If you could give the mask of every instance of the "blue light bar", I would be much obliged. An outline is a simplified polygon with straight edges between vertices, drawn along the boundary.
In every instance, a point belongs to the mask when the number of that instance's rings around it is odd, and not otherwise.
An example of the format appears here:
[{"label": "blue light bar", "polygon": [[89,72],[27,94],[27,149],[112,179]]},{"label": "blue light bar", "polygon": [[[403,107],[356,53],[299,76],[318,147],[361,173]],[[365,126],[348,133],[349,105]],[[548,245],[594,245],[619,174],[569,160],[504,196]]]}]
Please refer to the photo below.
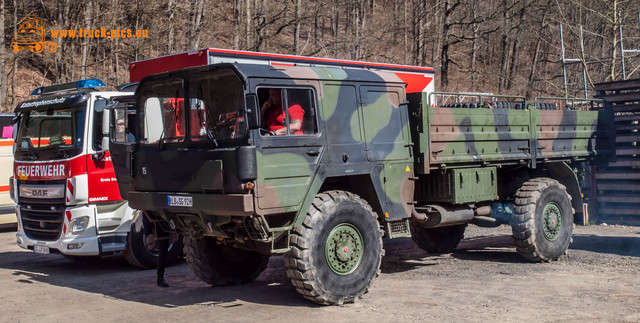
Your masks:
[{"label": "blue light bar", "polygon": [[64,91],[83,89],[88,89],[102,87],[106,86],[101,80],[97,79],[87,79],[71,82],[58,84],[42,87],[37,88],[32,91],[30,95],[41,95],[49,93]]},{"label": "blue light bar", "polygon": [[84,80],[81,80],[77,82],[76,89],[85,88],[91,88],[104,87],[106,86],[101,80],[97,79],[88,79]]}]

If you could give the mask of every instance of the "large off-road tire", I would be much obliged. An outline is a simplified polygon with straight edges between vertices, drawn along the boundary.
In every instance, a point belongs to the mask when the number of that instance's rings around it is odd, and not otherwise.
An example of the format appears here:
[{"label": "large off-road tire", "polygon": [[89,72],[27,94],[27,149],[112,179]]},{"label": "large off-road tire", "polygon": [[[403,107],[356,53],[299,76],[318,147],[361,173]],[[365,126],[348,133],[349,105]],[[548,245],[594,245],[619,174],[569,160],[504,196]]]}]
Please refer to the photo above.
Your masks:
[{"label": "large off-road tire", "polygon": [[571,205],[571,198],[565,187],[557,181],[549,178],[535,178],[524,183],[516,192],[515,209],[512,224],[512,232],[518,253],[528,260],[535,262],[546,262],[556,260],[566,252],[572,240],[573,220],[574,211]]},{"label": "large off-road tire", "polygon": [[[124,257],[132,266],[144,269],[156,268],[157,266],[159,252],[155,243],[156,231],[156,227],[147,218],[144,214],[140,214],[135,216],[131,225],[131,229],[127,237],[127,244],[126,248],[123,252]],[[167,257],[167,264],[171,264],[178,260],[182,254],[182,240],[178,234],[172,233],[169,238],[170,239]]]},{"label": "large off-road tire", "polygon": [[353,193],[342,191],[330,191],[317,194],[302,224],[291,233],[291,251],[285,255],[287,274],[298,292],[306,298],[319,304],[328,305],[351,303],[368,291],[374,280],[379,274],[381,261],[384,252],[382,244],[382,232],[376,215],[366,201]]},{"label": "large off-road tire", "polygon": [[218,244],[216,238],[210,237],[204,237],[196,240],[186,236],[184,238],[184,249],[186,258],[195,274],[204,281],[215,286],[222,286],[242,284],[250,282],[256,279],[262,271],[266,269],[269,259],[269,255],[262,254],[258,252],[235,248],[229,244]]},{"label": "large off-road tire", "polygon": [[412,235],[412,239],[418,247],[427,252],[432,253],[442,253],[449,252],[457,247],[459,243],[463,238],[467,224],[456,225],[437,228],[425,228],[420,226],[419,224],[412,221],[410,226]]}]

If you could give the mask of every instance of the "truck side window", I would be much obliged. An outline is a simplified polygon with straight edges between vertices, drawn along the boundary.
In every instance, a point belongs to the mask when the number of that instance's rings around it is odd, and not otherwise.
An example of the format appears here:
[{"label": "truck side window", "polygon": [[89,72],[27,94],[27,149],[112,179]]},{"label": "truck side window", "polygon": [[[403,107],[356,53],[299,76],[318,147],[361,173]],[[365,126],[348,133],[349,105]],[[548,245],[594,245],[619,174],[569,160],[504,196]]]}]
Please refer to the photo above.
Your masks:
[{"label": "truck side window", "polygon": [[258,88],[258,97],[261,108],[261,126],[267,135],[310,135],[318,133],[314,92],[310,89],[269,87],[271,88]]},{"label": "truck side window", "polygon": [[113,110],[113,117],[115,125],[114,129],[115,133],[114,140],[117,142],[134,142],[135,140],[132,134],[127,131],[129,122],[128,123],[127,117],[126,108],[117,108]]},{"label": "truck side window", "polygon": [[142,132],[137,134],[142,137],[138,139],[143,143],[151,144],[161,142],[180,142],[184,141],[186,129],[185,116],[185,105],[182,79],[176,78],[171,79],[146,82],[140,90],[139,104],[143,105],[144,116]]},{"label": "truck side window", "polygon": [[103,139],[102,122],[104,110],[108,100],[103,99],[99,99],[94,102],[94,106],[93,108],[94,112],[93,119],[92,136],[93,138],[92,143],[92,147],[94,151],[102,151],[102,137]]}]

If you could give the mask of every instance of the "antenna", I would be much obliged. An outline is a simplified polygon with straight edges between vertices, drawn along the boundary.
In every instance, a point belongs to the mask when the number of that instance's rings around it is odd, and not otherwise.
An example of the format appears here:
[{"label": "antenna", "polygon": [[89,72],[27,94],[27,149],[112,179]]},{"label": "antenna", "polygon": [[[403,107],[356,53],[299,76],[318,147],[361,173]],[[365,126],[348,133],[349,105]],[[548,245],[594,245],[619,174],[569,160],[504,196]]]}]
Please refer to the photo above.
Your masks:
[{"label": "antenna", "polygon": [[[563,28],[561,23],[560,25],[560,32],[562,57],[562,61],[563,77],[564,83],[565,97],[568,97],[567,81],[566,72],[566,65],[582,63],[582,59],[576,58],[565,58],[565,51],[563,33]],[[585,98],[588,98],[587,88],[586,73],[586,62],[582,64],[583,79],[584,85],[584,94]],[[578,25],[580,26],[580,45],[582,57],[584,58],[583,32],[582,25]]]},{"label": "antenna", "polygon": [[[640,53],[640,49],[624,49],[623,43],[622,24],[622,20],[621,11],[618,12],[619,30],[620,44],[621,56],[621,60],[622,74],[623,80],[626,80],[626,74],[624,60],[624,54],[627,53],[633,53],[638,54]],[[639,29],[640,27],[640,13],[639,11],[638,15]]]}]

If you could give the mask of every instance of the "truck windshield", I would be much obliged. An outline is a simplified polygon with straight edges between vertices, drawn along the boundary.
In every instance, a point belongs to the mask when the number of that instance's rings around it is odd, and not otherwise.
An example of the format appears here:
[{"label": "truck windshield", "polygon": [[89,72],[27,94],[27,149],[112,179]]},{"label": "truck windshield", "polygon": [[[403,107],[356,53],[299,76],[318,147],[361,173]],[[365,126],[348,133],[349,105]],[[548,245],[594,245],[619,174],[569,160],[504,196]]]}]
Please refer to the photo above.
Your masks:
[{"label": "truck windshield", "polygon": [[141,139],[141,143],[175,142],[180,142],[184,140],[185,132],[184,107],[183,82],[181,78],[170,78],[151,81],[143,84],[140,90],[140,104],[144,112],[143,135]]},{"label": "truck windshield", "polygon": [[189,97],[191,102],[190,117],[191,130],[190,135],[192,141],[207,140],[216,140],[238,139],[244,137],[246,130],[243,105],[244,101],[242,83],[232,71],[227,69],[214,72],[207,71],[194,74],[189,81]]},{"label": "truck windshield", "polygon": [[[191,141],[210,141],[217,146],[219,141],[243,138],[246,132],[246,126],[244,112],[243,88],[240,79],[230,70],[221,70],[217,71],[205,71],[194,74],[189,77],[189,87],[186,92],[189,102],[185,106],[184,83],[182,78],[159,79],[140,84],[140,99],[139,103],[144,112],[143,133],[142,143],[167,143],[184,141],[187,135]],[[187,117],[189,121],[187,129]]]},{"label": "truck windshield", "polygon": [[43,160],[60,159],[69,158],[82,152],[85,117],[85,110],[86,102],[80,105],[62,109],[50,109],[46,110],[42,109],[24,112],[21,117],[17,139],[16,160],[32,160],[36,159]]}]

